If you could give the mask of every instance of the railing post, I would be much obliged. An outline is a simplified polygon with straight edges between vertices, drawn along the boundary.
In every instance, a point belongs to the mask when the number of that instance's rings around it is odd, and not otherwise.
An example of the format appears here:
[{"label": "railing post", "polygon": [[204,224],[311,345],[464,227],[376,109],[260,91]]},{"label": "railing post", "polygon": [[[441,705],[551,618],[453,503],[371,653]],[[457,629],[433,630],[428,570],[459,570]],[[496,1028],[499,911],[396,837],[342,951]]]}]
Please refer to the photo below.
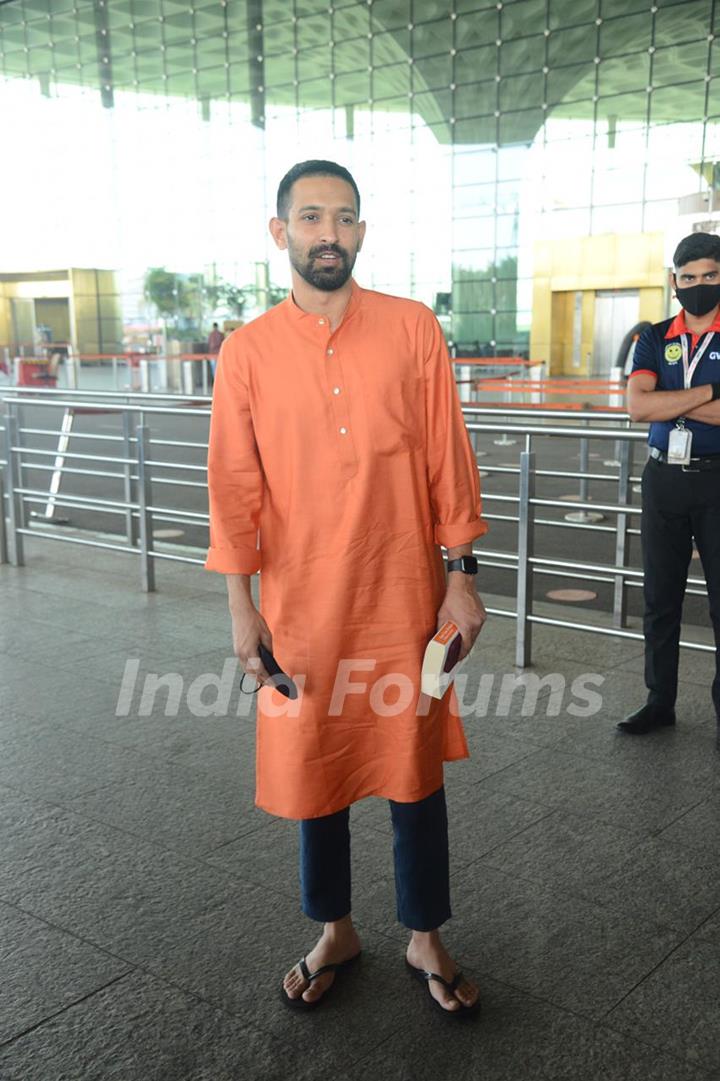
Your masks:
[{"label": "railing post", "polygon": [[[620,462],[617,499],[618,504],[625,505],[629,504],[630,486],[630,467],[632,440],[626,439],[620,443]],[[625,628],[627,613],[627,592],[624,573],[614,576],[613,615],[613,625],[618,628]],[[625,568],[627,559],[628,521],[628,514],[618,512],[616,528],[615,566]]]},{"label": "railing post", "polygon": [[139,523],[139,532],[142,588],[146,592],[155,592],[155,577],[154,558],[152,554],[153,539],[152,526],[152,512],[148,509],[152,504],[152,490],[150,470],[147,463],[150,458],[150,433],[146,424],[142,423],[136,428],[137,444]]},{"label": "railing post", "polygon": [[533,582],[532,565],[530,561],[534,547],[534,508],[531,501],[535,496],[535,455],[531,448],[531,436],[526,436],[526,448],[520,455],[518,538],[517,595],[516,603],[517,615],[515,665],[519,668],[530,667],[532,656],[532,624],[529,618],[532,613],[533,599]]},{"label": "railing post", "polygon": [[181,385],[182,393],[187,396],[192,396],[194,392],[194,377],[193,362],[189,360],[180,360],[181,372]]},{"label": "railing post", "polygon": [[5,511],[4,484],[4,477],[5,469],[0,470],[0,564],[5,564],[9,561],[6,526]]},{"label": "railing post", "polygon": [[79,389],[80,376],[79,369],[79,359],[75,352],[73,346],[69,345],[67,355],[67,372],[68,388],[72,390]]},{"label": "railing post", "polygon": [[19,446],[17,417],[10,402],[7,402],[5,422],[6,452],[6,469],[10,532],[12,546],[11,555],[11,562],[16,566],[24,566],[24,552],[23,535],[18,531],[25,526],[24,515],[24,506],[22,497],[17,490],[22,484],[21,462],[15,457],[18,452],[12,450],[12,446]]},{"label": "railing post", "polygon": [[589,442],[587,438],[582,438],[580,442],[579,467],[582,476],[580,482],[580,502],[587,502],[589,493],[589,480],[588,476],[590,463],[589,456]]},{"label": "railing post", "polygon": [[[123,468],[124,490],[124,502],[131,504],[136,502],[134,496],[133,469],[132,456],[133,419],[130,411],[126,410],[122,414],[123,448],[123,456],[126,460]],[[126,529],[126,537],[129,544],[133,547],[137,546],[138,536],[138,522],[131,506],[125,513]]]},{"label": "railing post", "polygon": [[140,388],[142,393],[150,393],[151,389],[150,368],[150,364],[148,359],[144,357],[141,357],[139,362],[140,370]]}]

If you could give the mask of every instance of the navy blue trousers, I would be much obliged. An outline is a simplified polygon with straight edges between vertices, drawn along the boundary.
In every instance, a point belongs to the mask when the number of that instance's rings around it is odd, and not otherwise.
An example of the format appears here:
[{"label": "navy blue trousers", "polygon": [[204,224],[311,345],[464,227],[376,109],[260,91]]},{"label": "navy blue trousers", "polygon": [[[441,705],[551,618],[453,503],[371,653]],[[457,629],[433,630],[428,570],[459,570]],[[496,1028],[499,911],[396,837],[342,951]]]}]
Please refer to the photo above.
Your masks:
[{"label": "navy blue trousers", "polygon": [[[450,918],[448,828],[445,792],[443,787],[418,802],[404,803],[389,800],[394,836],[393,845],[397,919],[408,928],[420,931],[434,930]],[[300,875],[303,912],[312,919],[322,922],[334,922],[351,913],[351,880],[349,807],[333,814],[300,821]]]}]

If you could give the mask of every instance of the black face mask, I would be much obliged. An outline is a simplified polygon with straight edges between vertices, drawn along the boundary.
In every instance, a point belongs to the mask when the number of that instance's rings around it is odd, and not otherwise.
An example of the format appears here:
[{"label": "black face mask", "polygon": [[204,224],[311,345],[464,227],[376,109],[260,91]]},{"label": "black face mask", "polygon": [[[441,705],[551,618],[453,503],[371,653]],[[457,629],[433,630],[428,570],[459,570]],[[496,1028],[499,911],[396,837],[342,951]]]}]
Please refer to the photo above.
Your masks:
[{"label": "black face mask", "polygon": [[699,284],[684,288],[675,287],[677,298],[682,307],[689,313],[697,317],[701,317],[711,312],[720,302],[720,284]]}]

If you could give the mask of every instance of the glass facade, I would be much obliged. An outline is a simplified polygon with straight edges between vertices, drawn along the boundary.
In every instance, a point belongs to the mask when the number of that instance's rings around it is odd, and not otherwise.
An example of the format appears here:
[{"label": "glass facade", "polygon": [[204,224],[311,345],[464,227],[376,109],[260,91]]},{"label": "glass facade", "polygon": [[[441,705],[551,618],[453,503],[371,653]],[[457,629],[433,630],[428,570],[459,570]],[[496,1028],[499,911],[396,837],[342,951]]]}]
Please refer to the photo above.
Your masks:
[{"label": "glass facade", "polygon": [[214,317],[255,314],[274,300],[290,281],[285,259],[275,251],[266,230],[279,178],[294,161],[329,156],[348,166],[358,179],[370,232],[355,273],[361,284],[423,300],[435,309],[460,355],[529,355],[536,306],[539,247],[585,237],[633,237],[664,233],[686,207],[712,214],[720,178],[720,96],[713,91],[720,67],[713,0],[514,0],[491,4],[475,0],[96,0],[8,0],[0,5],[0,120],[3,148],[1,273],[88,266],[114,272],[126,327],[153,321],[157,306],[145,296],[149,269],[166,268],[187,336],[202,334]]}]

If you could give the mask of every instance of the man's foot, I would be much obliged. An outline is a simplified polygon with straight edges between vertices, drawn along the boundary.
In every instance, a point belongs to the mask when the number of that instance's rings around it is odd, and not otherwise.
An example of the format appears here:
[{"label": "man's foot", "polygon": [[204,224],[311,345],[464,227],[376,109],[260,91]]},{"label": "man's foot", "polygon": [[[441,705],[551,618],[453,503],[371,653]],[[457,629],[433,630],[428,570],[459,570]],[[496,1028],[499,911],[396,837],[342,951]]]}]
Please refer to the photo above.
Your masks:
[{"label": "man's foot", "polygon": [[645,734],[662,727],[675,725],[676,719],[674,709],[668,709],[648,703],[623,721],[618,723],[617,727],[620,731],[630,734]]},{"label": "man's foot", "polygon": [[[406,953],[407,962],[415,968],[434,972],[450,983],[459,968],[452,959],[442,943],[438,931],[431,932],[414,932]],[[471,980],[464,977],[453,993],[437,980],[428,981],[429,992],[445,1010],[454,1011],[474,1006],[479,998],[479,987]]]},{"label": "man's foot", "polygon": [[[347,961],[359,953],[361,946],[360,940],[351,922],[349,916],[335,923],[325,924],[323,933],[313,949],[306,955],[305,960],[308,969],[311,973],[328,964],[335,964]],[[323,973],[310,983],[302,974],[298,963],[286,975],[283,981],[283,988],[290,999],[302,998],[309,1003],[316,1001],[329,989],[335,978],[335,972]]]}]

